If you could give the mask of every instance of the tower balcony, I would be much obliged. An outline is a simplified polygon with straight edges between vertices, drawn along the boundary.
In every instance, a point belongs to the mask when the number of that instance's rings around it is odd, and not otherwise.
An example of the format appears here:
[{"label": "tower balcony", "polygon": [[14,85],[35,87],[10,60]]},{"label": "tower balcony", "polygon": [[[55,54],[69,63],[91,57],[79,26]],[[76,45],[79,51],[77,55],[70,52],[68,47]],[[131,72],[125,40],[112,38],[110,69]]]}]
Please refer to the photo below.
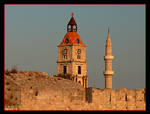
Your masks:
[{"label": "tower balcony", "polygon": [[106,55],[105,57],[104,55],[104,60],[113,60],[114,58],[114,56],[110,55]]},{"label": "tower balcony", "polygon": [[108,70],[104,71],[104,75],[109,75],[113,76],[114,75],[114,71],[106,71]]}]

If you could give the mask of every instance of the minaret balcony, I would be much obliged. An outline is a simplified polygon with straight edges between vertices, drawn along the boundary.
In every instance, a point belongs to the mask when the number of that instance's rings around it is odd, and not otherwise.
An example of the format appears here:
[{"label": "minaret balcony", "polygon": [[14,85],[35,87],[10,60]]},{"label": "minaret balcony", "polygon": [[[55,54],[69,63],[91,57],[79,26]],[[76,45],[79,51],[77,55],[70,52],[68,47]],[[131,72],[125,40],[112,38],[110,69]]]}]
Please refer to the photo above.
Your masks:
[{"label": "minaret balcony", "polygon": [[112,75],[113,76],[114,75],[114,71],[104,71],[104,75]]},{"label": "minaret balcony", "polygon": [[109,55],[105,55],[107,56],[104,56],[104,60],[113,60],[114,58],[114,56]]}]

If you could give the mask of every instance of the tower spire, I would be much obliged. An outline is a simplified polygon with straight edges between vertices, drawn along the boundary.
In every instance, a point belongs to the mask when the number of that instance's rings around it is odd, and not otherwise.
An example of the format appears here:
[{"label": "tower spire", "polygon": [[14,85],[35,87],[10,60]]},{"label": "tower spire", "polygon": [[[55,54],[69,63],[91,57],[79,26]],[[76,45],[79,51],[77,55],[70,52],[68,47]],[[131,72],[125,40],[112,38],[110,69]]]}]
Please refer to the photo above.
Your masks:
[{"label": "tower spire", "polygon": [[110,39],[110,37],[109,26],[108,29],[108,35],[107,39],[111,40]]},{"label": "tower spire", "polygon": [[74,18],[74,13],[72,11],[71,16],[72,16],[67,26],[67,32],[77,32],[77,25]]}]

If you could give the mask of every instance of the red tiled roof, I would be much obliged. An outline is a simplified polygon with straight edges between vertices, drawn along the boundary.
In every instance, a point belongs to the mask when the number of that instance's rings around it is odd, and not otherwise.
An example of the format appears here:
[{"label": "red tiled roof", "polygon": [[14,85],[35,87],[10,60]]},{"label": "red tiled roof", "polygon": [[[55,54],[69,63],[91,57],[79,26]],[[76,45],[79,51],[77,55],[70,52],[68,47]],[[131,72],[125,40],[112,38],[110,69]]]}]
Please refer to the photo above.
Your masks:
[{"label": "red tiled roof", "polygon": [[[67,45],[71,45],[78,44],[83,46],[87,46],[81,41],[79,34],[76,32],[67,32],[62,41],[58,46]],[[68,42],[66,42],[66,39],[68,39]],[[79,41],[79,42],[78,43],[78,41]]]}]

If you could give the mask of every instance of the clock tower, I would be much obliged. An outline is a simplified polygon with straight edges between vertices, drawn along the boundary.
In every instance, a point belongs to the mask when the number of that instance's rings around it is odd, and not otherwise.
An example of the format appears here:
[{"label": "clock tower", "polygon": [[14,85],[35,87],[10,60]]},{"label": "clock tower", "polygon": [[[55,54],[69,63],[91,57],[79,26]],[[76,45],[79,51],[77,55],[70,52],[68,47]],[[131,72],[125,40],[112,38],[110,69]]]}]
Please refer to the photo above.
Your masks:
[{"label": "clock tower", "polygon": [[67,26],[67,32],[62,41],[57,47],[58,47],[58,51],[57,68],[57,76],[64,76],[62,77],[67,78],[75,82],[79,83],[84,86],[83,87],[87,88],[88,86],[87,66],[86,55],[86,45],[82,42],[80,37],[77,31],[78,28],[74,18],[74,14],[72,12],[71,18]]}]

